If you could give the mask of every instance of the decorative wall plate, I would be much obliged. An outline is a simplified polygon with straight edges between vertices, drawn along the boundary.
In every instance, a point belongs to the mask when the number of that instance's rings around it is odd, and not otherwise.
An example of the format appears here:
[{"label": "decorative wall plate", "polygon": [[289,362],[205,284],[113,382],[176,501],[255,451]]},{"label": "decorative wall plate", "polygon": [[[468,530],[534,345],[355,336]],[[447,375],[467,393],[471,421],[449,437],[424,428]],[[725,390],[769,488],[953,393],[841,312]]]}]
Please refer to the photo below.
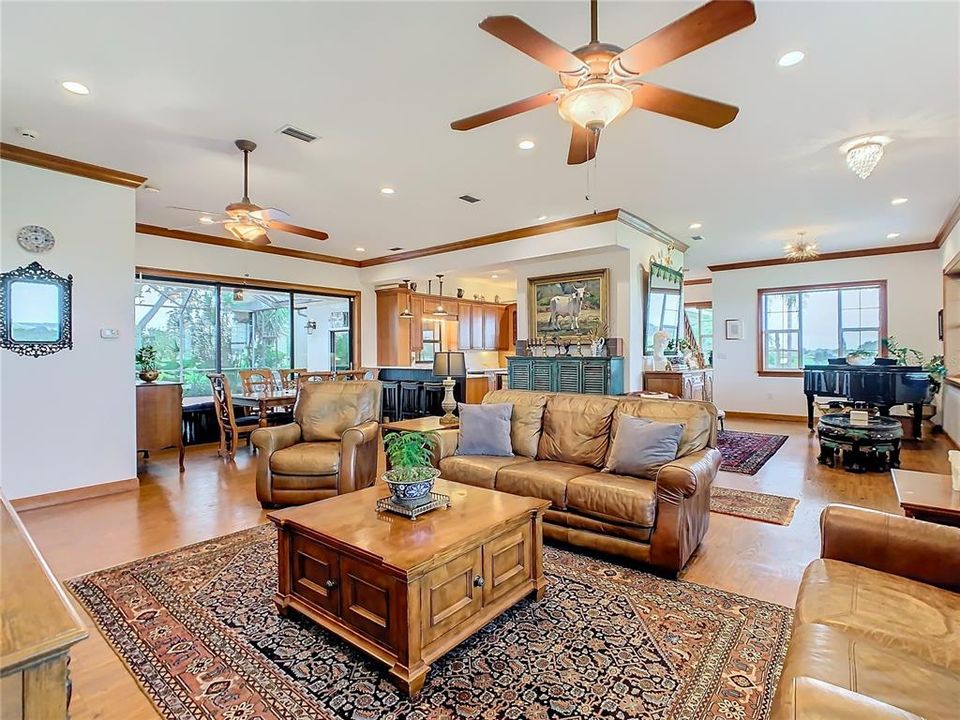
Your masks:
[{"label": "decorative wall plate", "polygon": [[44,227],[36,225],[28,225],[21,228],[17,234],[17,239],[18,243],[24,250],[34,253],[40,253],[47,252],[53,248],[55,244],[55,239],[53,233],[48,229]]}]

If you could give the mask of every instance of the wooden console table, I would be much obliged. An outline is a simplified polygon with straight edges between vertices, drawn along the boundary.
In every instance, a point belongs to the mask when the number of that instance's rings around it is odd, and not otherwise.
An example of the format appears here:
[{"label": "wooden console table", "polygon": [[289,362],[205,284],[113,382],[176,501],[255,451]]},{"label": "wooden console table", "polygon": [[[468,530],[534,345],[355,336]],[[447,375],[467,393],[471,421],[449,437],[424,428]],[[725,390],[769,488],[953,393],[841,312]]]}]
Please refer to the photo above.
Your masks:
[{"label": "wooden console table", "polygon": [[182,423],[182,384],[174,382],[154,382],[152,383],[138,383],[136,389],[137,431],[137,450],[148,456],[149,452],[174,447],[179,448],[179,471],[184,472],[184,450]]}]

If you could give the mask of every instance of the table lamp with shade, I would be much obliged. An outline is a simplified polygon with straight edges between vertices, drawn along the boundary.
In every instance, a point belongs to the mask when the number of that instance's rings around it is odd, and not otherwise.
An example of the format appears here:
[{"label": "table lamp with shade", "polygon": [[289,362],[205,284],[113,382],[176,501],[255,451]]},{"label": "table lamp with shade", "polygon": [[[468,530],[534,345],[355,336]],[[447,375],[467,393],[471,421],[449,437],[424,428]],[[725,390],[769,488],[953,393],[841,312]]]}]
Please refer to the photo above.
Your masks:
[{"label": "table lamp with shade", "polygon": [[465,356],[463,352],[444,352],[434,353],[433,375],[446,378],[441,382],[445,391],[441,407],[445,413],[440,420],[440,424],[456,424],[458,420],[453,413],[457,406],[453,393],[455,382],[454,377],[466,377]]}]

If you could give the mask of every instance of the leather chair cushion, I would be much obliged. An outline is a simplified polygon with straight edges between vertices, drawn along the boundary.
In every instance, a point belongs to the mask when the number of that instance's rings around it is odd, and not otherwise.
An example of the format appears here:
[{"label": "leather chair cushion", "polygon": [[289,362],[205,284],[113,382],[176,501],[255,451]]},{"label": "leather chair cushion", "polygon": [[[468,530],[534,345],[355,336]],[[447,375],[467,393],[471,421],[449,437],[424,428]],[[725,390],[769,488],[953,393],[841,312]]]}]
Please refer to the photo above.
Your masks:
[{"label": "leather chair cushion", "polygon": [[566,493],[568,481],[575,477],[593,473],[593,468],[567,463],[537,460],[504,467],[497,473],[495,489],[512,494],[549,500],[554,508],[566,510]]},{"label": "leather chair cushion", "polygon": [[960,696],[960,676],[916,657],[873,642],[863,637],[848,634],[835,628],[817,624],[805,624],[794,627],[772,714],[773,718],[794,718],[792,690],[794,678],[809,677],[865,695],[930,720],[946,720],[957,716],[957,700]]},{"label": "leather chair cushion", "polygon": [[615,398],[577,394],[558,394],[548,397],[543,422],[543,430],[538,448],[537,459],[589,466],[599,469],[603,467],[608,449],[611,419],[618,402]]},{"label": "leather chair cushion", "polygon": [[543,414],[547,399],[547,395],[526,391],[496,390],[487,394],[483,399],[483,404],[494,403],[508,403],[514,405],[511,417],[511,440],[514,453],[531,458],[536,456],[541,434]]},{"label": "leather chair cushion", "polygon": [[806,568],[796,604],[796,624],[817,623],[837,629],[854,638],[859,637],[900,652],[905,652],[960,675],[960,595],[923,583],[836,560],[816,560]]},{"label": "leather chair cushion", "polygon": [[641,479],[609,473],[595,473],[571,479],[567,485],[567,507],[572,510],[607,521],[648,528],[653,527],[655,523],[657,498],[655,481]]},{"label": "leather chair cushion", "polygon": [[[337,495],[337,475],[316,476],[294,475],[282,475],[274,474],[272,477],[275,500],[299,504]],[[291,500],[295,494],[303,496],[299,501]],[[306,494],[313,494],[307,498]]]},{"label": "leather chair cushion", "polygon": [[339,441],[343,432],[348,428],[379,419],[381,399],[381,387],[378,381],[302,383],[294,410],[294,419],[301,427],[302,437],[305,442],[328,441]]},{"label": "leather chair cushion", "polygon": [[716,423],[716,409],[711,404],[685,401],[674,401],[638,397],[621,399],[613,415],[611,431],[611,441],[615,436],[620,415],[629,415],[659,422],[683,424],[684,428],[678,450],[679,458],[707,447],[711,438],[711,432]]},{"label": "leather chair cushion", "polygon": [[442,478],[471,485],[493,489],[498,471],[502,468],[507,466],[531,462],[528,457],[470,456],[451,456],[443,458],[439,463]]},{"label": "leather chair cushion", "polygon": [[274,452],[270,457],[270,469],[274,474],[311,476],[336,475],[339,471],[340,454],[341,444],[337,442],[304,442]]}]

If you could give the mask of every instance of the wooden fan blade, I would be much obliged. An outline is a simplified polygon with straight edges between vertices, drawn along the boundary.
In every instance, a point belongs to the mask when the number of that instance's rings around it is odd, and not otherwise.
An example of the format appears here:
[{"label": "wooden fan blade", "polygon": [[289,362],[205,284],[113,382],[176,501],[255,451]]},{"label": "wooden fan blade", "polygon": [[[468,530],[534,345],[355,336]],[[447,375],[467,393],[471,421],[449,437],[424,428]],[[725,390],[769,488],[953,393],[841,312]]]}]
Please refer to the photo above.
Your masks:
[{"label": "wooden fan blade", "polygon": [[285,220],[290,217],[289,213],[277,208],[269,207],[271,208],[264,208],[251,212],[250,215],[258,220],[267,221],[280,221]]},{"label": "wooden fan blade", "polygon": [[325,232],[308,228],[293,225],[280,221],[269,220],[265,223],[270,228],[293,234],[309,237],[318,240],[325,240],[330,236]]},{"label": "wooden fan blade", "polygon": [[610,62],[629,74],[642,75],[752,24],[756,19],[754,4],[748,0],[713,0],[641,40],[623,51]]},{"label": "wooden fan blade", "polygon": [[599,138],[599,131],[594,131],[580,127],[579,125],[574,125],[569,149],[567,162],[571,165],[584,163],[594,158],[596,154]]},{"label": "wooden fan blade", "polygon": [[173,209],[196,213],[209,216],[219,216],[223,215],[223,211],[208,211],[199,209],[176,206],[167,206],[168,209]]},{"label": "wooden fan blade", "polygon": [[516,16],[489,16],[479,24],[480,28],[561,74],[584,74],[590,71],[587,65],[572,53],[536,30]]},{"label": "wooden fan blade", "polygon": [[739,112],[738,107],[707,99],[670,89],[646,83],[640,83],[629,86],[633,93],[633,107],[647,110],[715,129],[722,127],[733,121]]},{"label": "wooden fan blade", "polygon": [[529,111],[556,101],[558,91],[554,90],[527,98],[455,121],[451,125],[451,129],[463,131],[469,130],[509,117]]}]

